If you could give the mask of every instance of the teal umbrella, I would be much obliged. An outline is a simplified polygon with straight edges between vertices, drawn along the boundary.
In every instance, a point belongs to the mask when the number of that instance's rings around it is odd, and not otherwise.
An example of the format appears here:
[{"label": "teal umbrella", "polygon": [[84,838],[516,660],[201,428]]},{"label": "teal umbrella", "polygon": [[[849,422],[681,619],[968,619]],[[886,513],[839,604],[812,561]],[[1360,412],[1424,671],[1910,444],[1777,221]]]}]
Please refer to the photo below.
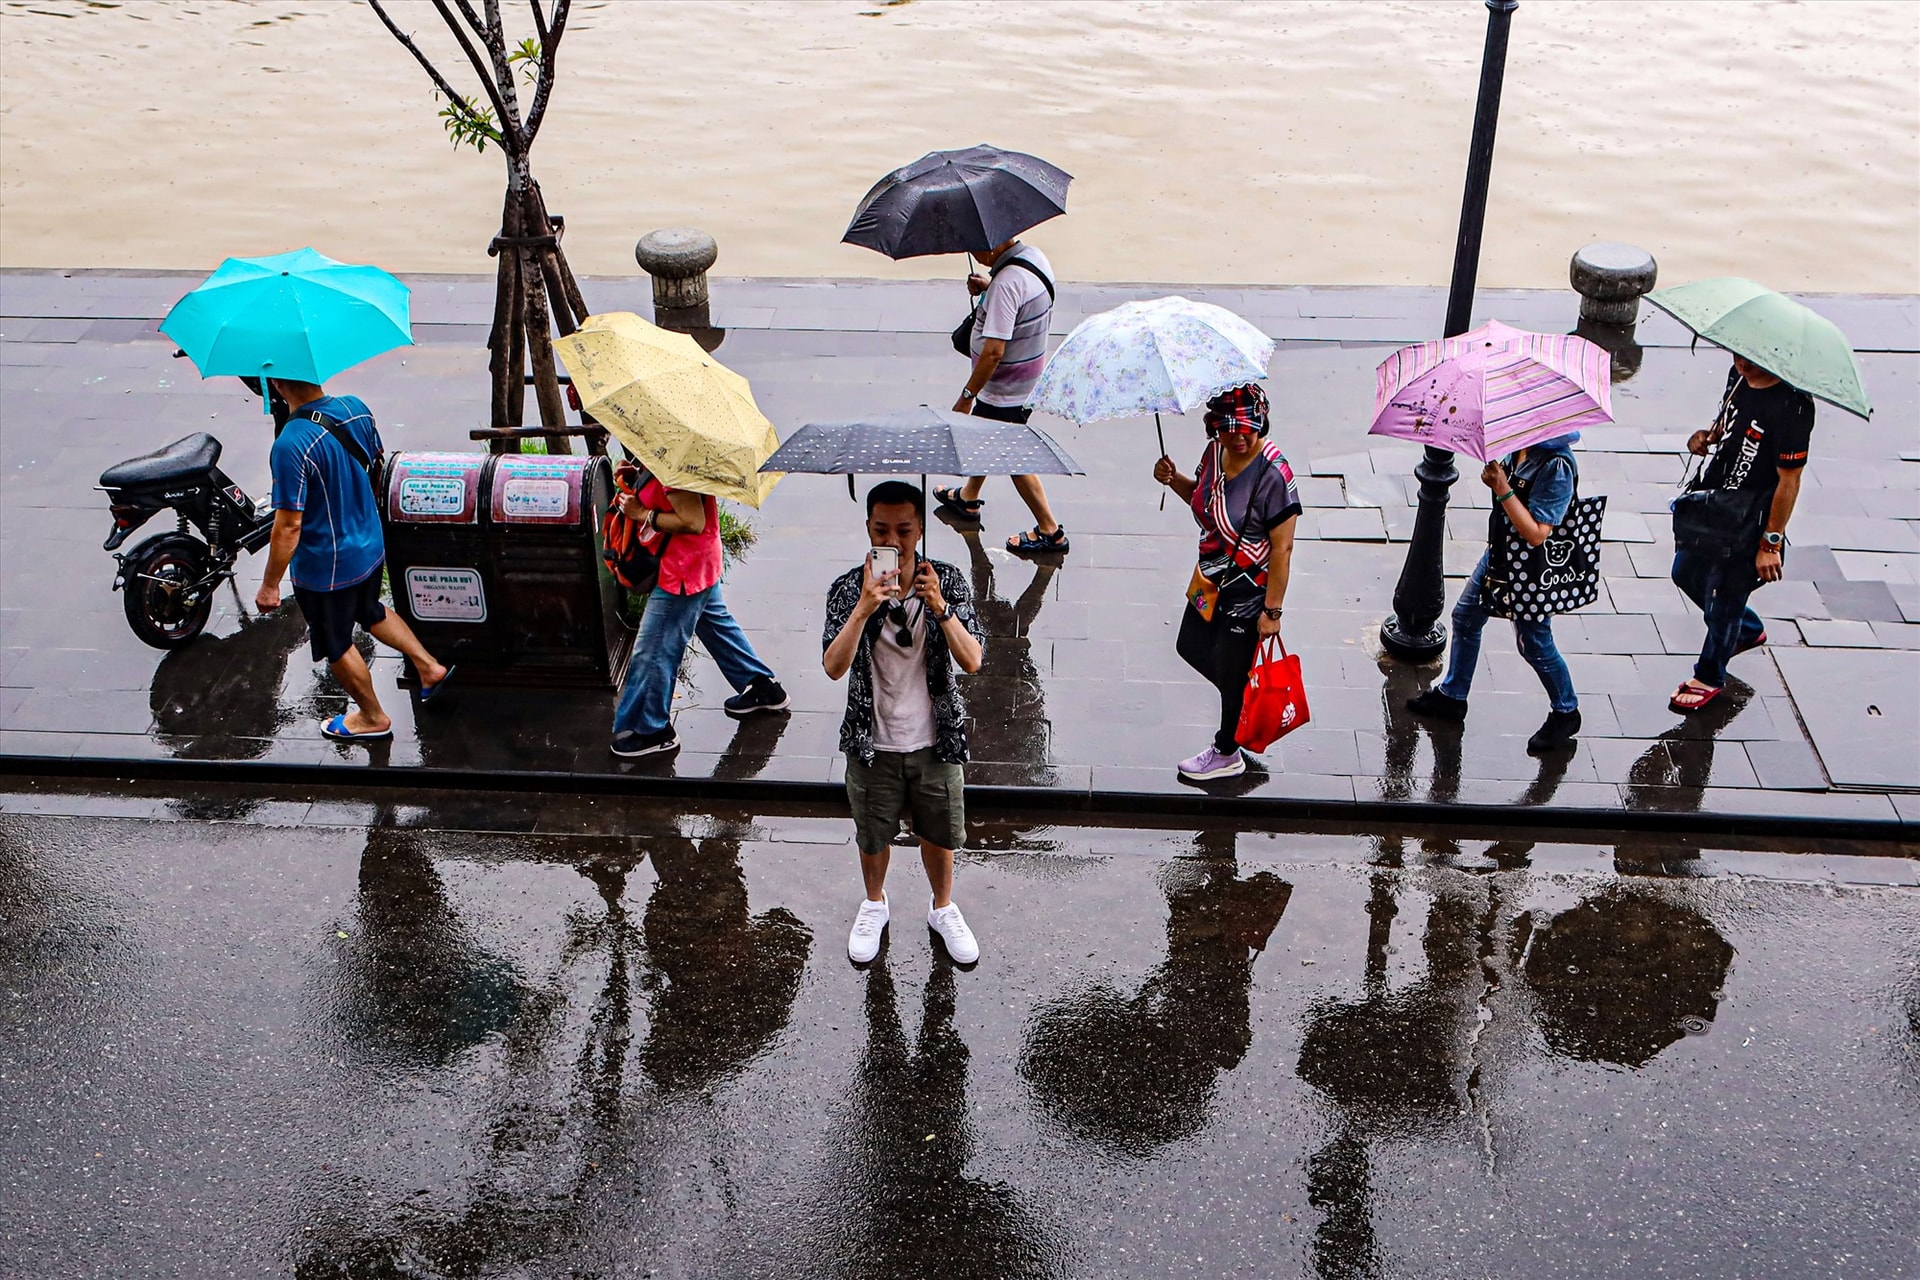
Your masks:
[{"label": "teal umbrella", "polygon": [[159,330],[177,343],[205,377],[232,375],[263,382],[269,376],[319,384],[336,373],[395,347],[410,345],[410,289],[381,268],[340,263],[308,247],[296,251],[254,259],[230,258],[171,309]]},{"label": "teal umbrella", "polygon": [[1675,317],[1698,336],[1743,357],[1804,392],[1866,418],[1873,410],[1853,351],[1839,327],[1803,305],[1747,279],[1728,276],[1662,289],[1646,294],[1647,300]]}]

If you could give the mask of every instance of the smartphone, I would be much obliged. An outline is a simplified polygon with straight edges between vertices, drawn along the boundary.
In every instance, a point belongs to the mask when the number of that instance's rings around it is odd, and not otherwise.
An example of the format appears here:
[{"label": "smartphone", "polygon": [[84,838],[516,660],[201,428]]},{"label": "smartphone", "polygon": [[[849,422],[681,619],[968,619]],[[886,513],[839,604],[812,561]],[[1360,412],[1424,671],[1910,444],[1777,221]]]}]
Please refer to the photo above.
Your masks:
[{"label": "smartphone", "polygon": [[[890,573],[898,573],[900,561],[900,554],[898,548],[887,546],[877,546],[870,548],[869,560],[870,570],[874,578],[879,579]],[[893,588],[894,594],[898,595],[899,585],[897,580]]]}]

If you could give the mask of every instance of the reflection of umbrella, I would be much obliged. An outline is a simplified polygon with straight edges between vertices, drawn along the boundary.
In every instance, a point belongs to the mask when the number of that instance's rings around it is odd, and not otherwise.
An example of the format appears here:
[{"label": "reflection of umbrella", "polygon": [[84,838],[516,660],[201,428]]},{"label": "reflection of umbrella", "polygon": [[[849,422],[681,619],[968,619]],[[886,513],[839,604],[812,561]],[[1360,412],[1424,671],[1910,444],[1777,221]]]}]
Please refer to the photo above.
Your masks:
[{"label": "reflection of umbrella", "polygon": [[780,444],[772,425],[756,406],[747,380],[717,362],[690,337],[662,329],[631,313],[618,312],[588,317],[577,332],[553,340],[587,411],[609,429],[650,473],[668,487],[737,500],[758,507],[780,477],[760,467]]},{"label": "reflection of umbrella", "polygon": [[1866,418],[1873,411],[1853,350],[1837,326],[1803,305],[1749,280],[1728,276],[1662,289],[1646,295],[1648,301],[1666,311],[1701,337],[1751,361],[1800,390]]},{"label": "reflection of umbrella", "polygon": [[1265,378],[1275,343],[1251,323],[1223,308],[1175,296],[1142,302],[1132,302],[1084,320],[1071,333],[1051,359],[1028,401],[1031,407],[1082,424],[1107,418],[1141,416],[1165,412],[1187,413],[1223,390]]},{"label": "reflection of umbrella", "polygon": [[1621,889],[1609,889],[1538,926],[1526,946],[1523,971],[1538,1003],[1542,1029],[1550,1048],[1566,1056],[1639,1068],[1687,1034],[1704,1034],[1713,1020],[1735,951],[1709,921],[1692,909]]},{"label": "reflection of umbrella", "polygon": [[912,410],[884,412],[846,420],[806,424],[792,435],[762,467],[769,471],[820,474],[1020,475],[1029,474],[1085,474],[1078,464],[1045,433],[1029,425],[996,421],[923,406]]},{"label": "reflection of umbrella", "polygon": [[1369,434],[1407,440],[1488,461],[1545,440],[1612,421],[1609,358],[1604,350],[1579,336],[1535,334],[1492,321],[1468,334],[1404,347],[1377,366],[1375,418]]},{"label": "reflection of umbrella", "polygon": [[204,283],[177,302],[159,328],[192,358],[203,377],[235,375],[250,379],[278,378],[316,383],[384,351],[411,343],[409,287],[378,267],[343,264],[309,248],[256,259],[229,258]]},{"label": "reflection of umbrella", "polygon": [[958,151],[934,152],[885,176],[862,199],[842,241],[879,251],[893,259],[994,249],[1030,227],[1064,213],[1070,174],[1034,156],[982,145]]}]

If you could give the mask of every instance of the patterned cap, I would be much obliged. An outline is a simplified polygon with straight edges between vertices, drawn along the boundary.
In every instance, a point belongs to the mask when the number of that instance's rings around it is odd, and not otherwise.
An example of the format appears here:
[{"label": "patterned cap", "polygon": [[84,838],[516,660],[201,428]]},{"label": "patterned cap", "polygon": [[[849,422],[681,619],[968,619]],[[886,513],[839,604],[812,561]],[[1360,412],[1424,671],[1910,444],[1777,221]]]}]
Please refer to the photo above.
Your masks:
[{"label": "patterned cap", "polygon": [[1268,399],[1263,389],[1256,383],[1247,383],[1223,391],[1208,401],[1204,422],[1210,434],[1233,430],[1247,430],[1265,435],[1269,425]]}]

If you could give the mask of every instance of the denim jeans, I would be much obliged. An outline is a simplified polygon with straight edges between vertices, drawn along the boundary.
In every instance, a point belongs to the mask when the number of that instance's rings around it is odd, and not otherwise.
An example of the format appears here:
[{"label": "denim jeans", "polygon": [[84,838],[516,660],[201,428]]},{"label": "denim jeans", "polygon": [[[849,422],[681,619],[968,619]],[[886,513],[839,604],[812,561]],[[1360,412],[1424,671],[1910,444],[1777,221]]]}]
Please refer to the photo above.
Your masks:
[{"label": "denim jeans", "polygon": [[1750,558],[1683,549],[1677,551],[1671,573],[1672,580],[1703,612],[1707,632],[1693,678],[1714,689],[1725,684],[1727,663],[1738,647],[1755,643],[1764,632],[1763,622],[1747,603],[1758,582]]},{"label": "denim jeans", "polygon": [[722,597],[719,583],[703,592],[680,596],[657,588],[649,595],[614,719],[613,732],[657,733],[669,726],[672,693],[690,640],[696,635],[736,692],[744,690],[756,677],[772,677],[772,671],[759,659]]},{"label": "denim jeans", "polygon": [[[1490,559],[1484,553],[1462,592],[1452,614],[1452,636],[1447,674],[1438,689],[1443,695],[1464,700],[1468,697],[1484,628],[1489,616],[1483,594]],[[1548,695],[1551,711],[1560,712],[1576,711],[1578,704],[1569,669],[1553,638],[1550,619],[1529,622],[1517,620],[1513,622],[1519,652],[1534,669]]]}]

